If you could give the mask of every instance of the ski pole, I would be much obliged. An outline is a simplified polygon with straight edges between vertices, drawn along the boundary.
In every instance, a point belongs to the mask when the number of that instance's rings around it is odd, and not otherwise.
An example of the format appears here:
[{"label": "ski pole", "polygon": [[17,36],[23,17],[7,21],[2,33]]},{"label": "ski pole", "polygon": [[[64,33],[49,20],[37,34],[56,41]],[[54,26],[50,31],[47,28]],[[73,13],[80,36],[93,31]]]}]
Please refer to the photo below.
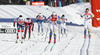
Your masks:
[{"label": "ski pole", "polygon": [[45,39],[45,41],[46,41],[48,30],[49,22],[47,28]]},{"label": "ski pole", "polygon": [[32,31],[34,39],[35,39],[35,35],[34,35],[33,31]]},{"label": "ski pole", "polygon": [[59,20],[58,26],[59,38],[59,43],[60,41],[60,22]]}]

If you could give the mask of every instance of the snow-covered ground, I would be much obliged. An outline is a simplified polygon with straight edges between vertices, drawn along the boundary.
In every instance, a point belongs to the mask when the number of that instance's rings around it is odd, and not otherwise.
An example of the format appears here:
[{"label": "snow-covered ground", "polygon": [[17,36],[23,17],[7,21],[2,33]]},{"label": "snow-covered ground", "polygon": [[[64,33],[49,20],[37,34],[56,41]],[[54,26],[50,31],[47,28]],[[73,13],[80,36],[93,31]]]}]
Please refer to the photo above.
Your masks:
[{"label": "snow-covered ground", "polygon": [[[32,31],[31,35],[32,33],[31,38],[32,39],[28,40],[28,34],[27,32],[27,37],[23,44],[21,44],[21,36],[18,44],[15,43],[16,39],[16,34],[0,34],[0,55],[100,55],[100,28],[95,28],[91,26],[91,39],[88,38],[88,34],[86,39],[84,39],[84,26],[74,26],[76,25],[72,26],[66,25],[67,32],[66,30],[67,35],[64,34],[64,35],[59,34],[59,23],[56,28],[57,36],[57,43],[55,44],[53,43],[53,39],[54,39],[52,36],[52,41],[49,45],[48,43],[49,37],[49,33],[50,31],[48,25],[49,27],[48,23],[43,23],[44,29],[44,34],[43,36],[41,35],[38,36],[38,31],[37,27],[38,27],[37,23],[35,23],[35,27],[33,33]],[[32,18],[34,17],[40,12],[47,16],[47,17],[54,11],[56,11],[57,14],[61,16],[63,14],[65,14],[68,19],[68,22],[76,23],[80,25],[81,24],[83,24],[84,19],[80,19],[79,13],[80,14],[82,14],[84,12],[85,8],[89,7],[89,8],[91,7],[89,3],[83,3],[79,4],[74,4],[60,8],[45,7],[41,7],[25,6],[4,6],[2,5],[0,9],[0,16],[6,18],[10,17],[11,18],[16,17],[20,14],[21,14],[27,17],[32,17]],[[5,24],[5,25],[7,24],[11,24],[12,26],[12,23],[0,23],[0,25]],[[46,9],[48,8],[49,10]],[[47,37],[46,35],[47,33]],[[45,38],[46,36],[46,40]]]}]

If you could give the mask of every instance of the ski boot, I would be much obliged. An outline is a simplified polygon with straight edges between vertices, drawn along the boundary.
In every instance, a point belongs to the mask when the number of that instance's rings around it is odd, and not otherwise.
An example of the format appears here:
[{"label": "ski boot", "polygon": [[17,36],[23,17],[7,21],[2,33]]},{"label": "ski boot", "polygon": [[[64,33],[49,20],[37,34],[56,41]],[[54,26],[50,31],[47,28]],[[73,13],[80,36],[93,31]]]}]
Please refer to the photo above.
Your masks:
[{"label": "ski boot", "polygon": [[17,39],[15,43],[18,43],[18,41]]},{"label": "ski boot", "polygon": [[30,38],[29,36],[28,40],[32,39]]},{"label": "ski boot", "polygon": [[51,39],[50,39],[48,43],[51,43]]},{"label": "ski boot", "polygon": [[40,35],[38,32],[38,37]]},{"label": "ski boot", "polygon": [[56,43],[55,41],[54,44]]},{"label": "ski boot", "polygon": [[15,43],[18,43],[19,36],[17,36],[17,39]]},{"label": "ski boot", "polygon": [[49,41],[48,43],[50,44],[52,42]]},{"label": "ski boot", "polygon": [[24,39],[26,39],[26,36],[24,36]]},{"label": "ski boot", "polygon": [[24,37],[22,37],[22,39],[21,43],[23,43]]},{"label": "ski boot", "polygon": [[21,41],[21,45],[23,42],[24,41]]},{"label": "ski boot", "polygon": [[42,35],[43,37],[43,32]]},{"label": "ski boot", "polygon": [[84,38],[86,38],[86,35],[84,35]]}]

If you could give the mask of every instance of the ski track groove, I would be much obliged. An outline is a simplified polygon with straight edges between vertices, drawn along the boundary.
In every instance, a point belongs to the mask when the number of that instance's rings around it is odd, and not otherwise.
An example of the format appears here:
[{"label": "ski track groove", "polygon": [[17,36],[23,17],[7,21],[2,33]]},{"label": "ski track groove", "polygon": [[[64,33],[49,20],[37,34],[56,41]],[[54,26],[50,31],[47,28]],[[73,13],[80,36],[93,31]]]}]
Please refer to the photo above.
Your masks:
[{"label": "ski track groove", "polygon": [[68,46],[75,37],[77,34],[78,33],[75,33],[68,43],[67,42],[67,46],[66,44],[65,46],[61,51],[60,49],[61,54]]},{"label": "ski track groove", "polygon": [[6,49],[2,51],[0,51],[0,53],[6,52],[13,49],[12,48],[16,49],[14,48],[19,47],[15,45],[17,44],[14,44],[12,45]]},{"label": "ski track groove", "polygon": [[[88,48],[85,49],[86,53],[86,55],[89,55],[89,51],[90,43],[90,39],[87,39],[85,38],[81,49],[80,50],[80,55],[81,55],[85,54],[83,52],[83,51],[85,47],[85,46]],[[87,44],[89,45],[87,47],[86,44],[85,45],[86,41],[87,40],[88,40],[88,43]],[[83,53],[83,54],[82,54],[82,53]]]}]

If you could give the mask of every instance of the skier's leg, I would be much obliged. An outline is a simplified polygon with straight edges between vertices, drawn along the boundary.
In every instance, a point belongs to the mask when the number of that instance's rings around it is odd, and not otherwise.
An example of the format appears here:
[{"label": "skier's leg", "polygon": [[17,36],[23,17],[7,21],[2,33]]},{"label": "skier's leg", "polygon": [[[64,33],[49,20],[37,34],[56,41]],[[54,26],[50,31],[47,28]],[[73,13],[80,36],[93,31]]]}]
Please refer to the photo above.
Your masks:
[{"label": "skier's leg", "polygon": [[20,26],[21,25],[17,24],[17,31],[18,29],[17,34],[17,39],[19,39],[20,30]]},{"label": "skier's leg", "polygon": [[20,32],[20,26],[21,25],[17,24],[17,38],[16,43],[18,43],[19,36]]},{"label": "skier's leg", "polygon": [[42,32],[43,34],[43,23],[41,21],[41,26]]},{"label": "skier's leg", "polygon": [[30,40],[31,32],[31,24],[29,27],[29,38]]},{"label": "skier's leg", "polygon": [[38,34],[40,31],[40,21],[38,21]]},{"label": "skier's leg", "polygon": [[21,34],[23,40],[24,38],[24,26],[22,24],[21,29]]},{"label": "skier's leg", "polygon": [[25,28],[24,39],[26,38],[27,29],[26,25]]},{"label": "skier's leg", "polygon": [[66,24],[65,22],[63,28],[64,26],[64,33],[66,33]]},{"label": "skier's leg", "polygon": [[63,24],[61,22],[61,33],[62,35],[63,28]]},{"label": "skier's leg", "polygon": [[53,26],[54,36],[54,43],[56,43],[56,28],[55,27],[56,25]]},{"label": "skier's leg", "polygon": [[49,42],[50,44],[52,36],[53,28],[52,24],[50,24],[50,25],[50,33]]},{"label": "skier's leg", "polygon": [[84,38],[86,38],[86,32],[87,26],[87,22],[85,22],[84,27]]},{"label": "skier's leg", "polygon": [[49,43],[51,42],[52,34],[52,30],[50,28],[50,32]]},{"label": "skier's leg", "polygon": [[91,22],[89,20],[88,27],[88,33],[90,39],[91,33]]}]

